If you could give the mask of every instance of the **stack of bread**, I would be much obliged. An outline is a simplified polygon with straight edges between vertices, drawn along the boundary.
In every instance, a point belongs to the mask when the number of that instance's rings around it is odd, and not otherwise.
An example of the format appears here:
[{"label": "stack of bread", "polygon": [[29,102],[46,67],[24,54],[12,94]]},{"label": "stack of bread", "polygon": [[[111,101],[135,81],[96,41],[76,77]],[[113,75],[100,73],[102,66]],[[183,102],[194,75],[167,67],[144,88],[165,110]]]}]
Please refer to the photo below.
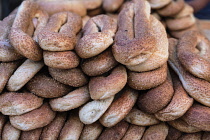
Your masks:
[{"label": "stack of bread", "polygon": [[196,24],[196,19],[193,14],[193,8],[186,3],[185,4],[184,0],[164,0],[161,2],[160,2],[156,0],[149,0],[151,7],[158,15],[162,17],[165,22],[168,32],[172,37],[179,38],[184,34],[184,32],[191,30],[199,30]]},{"label": "stack of bread", "polygon": [[[117,0],[84,0],[80,1],[62,0],[26,0],[14,11],[10,15],[0,22],[0,94],[0,133],[2,140],[37,140],[42,139],[54,140],[58,139],[65,140],[121,140],[144,140],[148,139],[163,140],[201,139],[205,140],[210,137],[210,122],[209,118],[210,112],[210,85],[210,66],[209,62],[210,52],[210,42],[197,30],[192,8],[181,0],[174,1],[168,0],[161,1],[155,0],[133,0],[129,1]],[[151,13],[151,7],[166,23],[166,27],[155,17]],[[172,36],[177,38],[168,38],[167,29]],[[187,31],[191,29],[196,29],[196,31]]]}]

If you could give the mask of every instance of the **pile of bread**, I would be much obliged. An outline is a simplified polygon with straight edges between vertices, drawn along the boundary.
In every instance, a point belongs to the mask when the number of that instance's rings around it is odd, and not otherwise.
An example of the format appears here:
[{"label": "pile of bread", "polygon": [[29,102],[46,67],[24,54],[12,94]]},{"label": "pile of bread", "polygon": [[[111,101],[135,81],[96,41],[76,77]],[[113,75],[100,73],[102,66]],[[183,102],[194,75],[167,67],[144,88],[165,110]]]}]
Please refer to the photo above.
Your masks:
[{"label": "pile of bread", "polygon": [[193,14],[193,9],[182,0],[102,0],[80,0],[76,1],[68,0],[26,0],[7,17],[0,22],[0,113],[0,132],[2,140],[30,140],[44,139],[53,140],[59,139],[64,140],[121,140],[144,140],[148,139],[163,140],[182,140],[186,139],[195,140],[207,140],[210,136],[210,93],[210,43],[197,27],[195,18]]}]

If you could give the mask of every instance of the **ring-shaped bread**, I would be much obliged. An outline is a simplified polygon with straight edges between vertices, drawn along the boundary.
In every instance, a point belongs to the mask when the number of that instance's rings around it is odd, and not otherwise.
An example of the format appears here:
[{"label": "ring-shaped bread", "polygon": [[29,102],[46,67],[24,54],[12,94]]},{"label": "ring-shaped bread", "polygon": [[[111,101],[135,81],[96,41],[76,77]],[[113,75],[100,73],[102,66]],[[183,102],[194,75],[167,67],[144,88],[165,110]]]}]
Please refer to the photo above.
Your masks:
[{"label": "ring-shaped bread", "polygon": [[166,21],[166,25],[169,30],[174,31],[186,29],[190,27],[196,23],[196,20],[193,14],[188,15],[183,17],[177,18],[167,18]]},{"label": "ring-shaped bread", "polygon": [[157,44],[156,39],[153,34],[153,30],[151,30],[150,13],[150,6],[148,2],[146,1],[141,0],[137,1],[138,0],[133,0],[133,1],[126,4],[121,11],[118,16],[118,30],[115,36],[115,42],[113,46],[112,47],[112,51],[114,56],[117,61],[125,65],[137,65],[147,60],[152,54]]},{"label": "ring-shaped bread", "polygon": [[23,87],[26,83],[34,77],[34,75],[40,71],[44,65],[45,64],[41,61],[33,61],[29,59],[27,59],[24,63],[20,65],[17,69],[11,76],[7,83],[7,89],[10,91],[17,91]]},{"label": "ring-shaped bread", "polygon": [[43,57],[45,65],[46,65],[53,68],[62,69],[68,69],[75,68],[79,65],[80,61],[80,59],[77,54],[73,51],[64,51],[60,52],[50,51],[44,51],[43,53]]},{"label": "ring-shaped bread", "polygon": [[73,50],[76,44],[76,35],[80,30],[82,26],[82,20],[80,16],[74,13],[68,12],[62,12],[54,14],[50,17],[48,22],[41,32],[39,33],[38,37],[38,41],[40,46],[43,50],[52,51],[64,51]]},{"label": "ring-shaped bread", "polygon": [[106,50],[100,54],[94,57],[87,59],[85,59],[81,65],[81,67],[84,73],[88,75],[89,76],[97,76],[101,75],[115,67],[118,63],[115,59],[110,49],[108,49]]},{"label": "ring-shaped bread", "polygon": [[153,88],[158,86],[165,82],[165,81],[167,77],[167,63],[164,64],[164,65],[157,69],[145,72],[138,72],[128,71],[128,82],[127,82],[130,87],[137,90],[145,90]]},{"label": "ring-shaped bread", "polygon": [[[34,61],[38,61],[42,59],[42,49],[38,46],[37,41],[37,36],[46,24],[48,20],[48,14],[44,11],[39,9],[39,5],[32,1],[23,1],[21,5],[19,7],[11,29],[9,37],[11,45],[17,50],[17,52],[26,57]],[[34,30],[35,27],[35,32]]]},{"label": "ring-shaped bread", "polygon": [[88,78],[83,72],[80,68],[64,69],[59,69],[48,67],[49,74],[56,80],[63,84],[68,85],[74,87],[80,87],[86,85],[88,82]]},{"label": "ring-shaped bread", "polygon": [[156,45],[153,51],[153,52],[147,60],[137,65],[127,66],[128,69],[132,71],[142,72],[147,71],[153,70],[160,67],[166,63],[168,59],[169,54],[168,51],[168,40],[166,32],[164,27],[161,22],[151,15],[150,18],[151,25],[150,28],[150,30],[154,31],[150,34],[154,37],[155,37]]},{"label": "ring-shaped bread", "polygon": [[157,10],[158,14],[164,17],[169,17],[167,16],[174,17],[172,16],[176,15],[184,8],[185,4],[184,0],[172,0],[169,4],[162,8]]},{"label": "ring-shaped bread", "polygon": [[117,25],[116,20],[106,15],[97,15],[97,16],[90,18],[84,27],[82,31],[83,31],[83,35],[75,47],[75,50],[78,55],[82,58],[89,58],[95,56],[99,54],[105,50],[114,42],[113,38],[117,29]]},{"label": "ring-shaped bread", "polygon": [[126,84],[127,80],[127,74],[126,70],[124,66],[120,65],[120,66],[115,67],[108,76],[102,76],[92,77],[89,82],[89,90],[91,98],[96,100],[99,99],[105,99],[115,95],[116,94],[123,89],[123,88]]},{"label": "ring-shaped bread", "polygon": [[181,37],[177,46],[177,55],[179,60],[184,68],[192,74],[199,78],[207,80],[209,83],[210,81],[210,43],[208,39],[198,31],[188,31]]},{"label": "ring-shaped bread", "polygon": [[172,81],[169,73],[168,76],[165,82],[162,84],[154,88],[153,88],[146,92],[140,94],[138,99],[137,102],[138,107],[143,111],[148,112],[146,113],[151,113],[151,114],[155,113],[159,111],[168,105],[168,104],[172,98],[174,94],[174,91]]},{"label": "ring-shaped bread", "polygon": [[26,92],[21,93],[13,92],[6,92],[0,95],[0,112],[5,115],[21,115],[28,112],[40,107],[43,103],[43,98],[38,97],[32,93]]},{"label": "ring-shaped bread", "polygon": [[196,77],[186,70],[181,63],[178,58],[177,53],[178,42],[179,41],[175,40],[169,45],[169,59],[168,61],[172,69],[175,71],[179,78],[184,88],[190,96],[200,103],[210,107],[210,83],[207,81],[200,78]]},{"label": "ring-shaped bread", "polygon": [[138,95],[137,91],[134,90],[129,88],[126,88],[123,92],[119,98],[114,101],[113,102],[110,106],[102,116],[100,119],[100,123],[104,126],[107,127],[111,127],[115,125],[120,122],[120,121],[126,117],[126,116],[130,111],[133,107],[136,102]]},{"label": "ring-shaped bread", "polygon": [[69,86],[63,84],[46,75],[42,73],[39,73],[33,77],[26,85],[26,88],[31,92],[38,96],[45,98],[51,98],[60,97],[66,95],[72,88]]},{"label": "ring-shaped bread", "polygon": [[52,111],[48,103],[44,103],[42,106],[30,112],[20,115],[15,116],[11,116],[9,117],[10,121],[11,124],[16,128],[23,131],[27,131],[32,130],[34,129],[43,127],[49,124],[55,118],[56,114],[56,112]]}]

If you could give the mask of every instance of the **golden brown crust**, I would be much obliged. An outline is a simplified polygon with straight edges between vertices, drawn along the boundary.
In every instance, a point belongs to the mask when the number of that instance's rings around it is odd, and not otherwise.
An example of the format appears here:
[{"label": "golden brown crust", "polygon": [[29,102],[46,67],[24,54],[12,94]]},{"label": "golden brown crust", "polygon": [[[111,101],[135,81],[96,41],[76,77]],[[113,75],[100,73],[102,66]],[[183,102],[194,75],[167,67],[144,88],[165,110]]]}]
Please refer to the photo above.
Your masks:
[{"label": "golden brown crust", "polygon": [[162,8],[157,10],[158,14],[159,14],[164,17],[166,17],[171,16],[169,17],[176,15],[184,8],[185,4],[184,0],[172,0],[169,4]]},{"label": "golden brown crust", "polygon": [[[174,77],[173,79],[174,89],[174,95],[169,104],[163,109],[159,111],[155,114],[156,118],[157,118],[162,121],[169,121],[174,120],[184,115],[188,109],[192,106],[193,102],[193,98],[190,97],[186,92],[183,87],[181,83],[178,79],[178,77]],[[177,76],[176,74],[175,76]]]},{"label": "golden brown crust", "polygon": [[151,55],[153,53],[154,49],[157,44],[154,36],[152,35],[153,31],[150,27],[151,26],[150,21],[150,7],[147,1],[134,1],[125,5],[124,7],[119,14],[118,19],[118,30],[115,36],[115,43],[112,47],[112,51],[114,56],[117,61],[125,65],[137,65],[147,60]]},{"label": "golden brown crust", "polygon": [[49,107],[48,103],[44,103],[41,107],[30,112],[26,113],[22,115],[16,116],[9,116],[11,124],[16,128],[20,130],[27,131],[32,130],[34,129],[43,127],[49,124],[54,118],[56,114],[55,112],[51,110],[50,105]]},{"label": "golden brown crust", "polygon": [[109,128],[106,128],[102,133],[98,139],[99,140],[106,140],[104,139],[109,140],[119,140],[123,137],[127,130],[129,126],[129,124],[127,122],[123,121],[120,122],[114,126]]},{"label": "golden brown crust", "polygon": [[106,50],[100,54],[96,56],[89,59],[84,60],[81,66],[81,67],[85,74],[87,74],[89,76],[97,76],[109,71],[110,70],[115,67],[118,63],[113,56],[113,55],[110,49],[108,49]]},{"label": "golden brown crust", "polygon": [[190,125],[181,119],[175,119],[177,120],[169,121],[168,124],[172,126],[178,130],[182,132],[188,133],[192,133],[199,132],[202,130],[200,129],[195,127],[191,125]]},{"label": "golden brown crust", "polygon": [[41,9],[46,10],[49,15],[52,15],[59,12],[67,11],[76,13],[80,15],[81,16],[85,16],[87,14],[86,11],[85,4],[84,6],[83,1],[67,0],[59,0],[61,1],[53,0],[37,0],[37,2],[39,5]]},{"label": "golden brown crust", "polygon": [[20,65],[10,78],[7,84],[7,89],[10,91],[17,91],[23,87],[27,82],[33,78],[35,74],[39,72],[44,65],[45,64],[41,61],[33,61],[29,59],[27,59],[24,63]]},{"label": "golden brown crust", "polygon": [[140,140],[142,138],[143,134],[144,133],[146,128],[144,127],[131,124],[130,123],[129,129],[128,127],[127,131],[122,139],[123,140]]},{"label": "golden brown crust", "polygon": [[43,101],[43,99],[38,97],[35,95],[31,93],[23,92],[25,93],[10,92],[6,92],[0,95],[0,111],[5,115],[20,115],[28,112],[40,107],[42,105]]},{"label": "golden brown crust", "polygon": [[60,112],[62,113],[57,113],[57,114],[53,121],[49,124],[43,128],[42,133],[40,137],[41,140],[57,140],[59,136],[61,130],[65,123],[66,118],[67,114],[66,112]]},{"label": "golden brown crust", "polygon": [[210,108],[208,107],[197,104],[193,104],[190,109],[186,112],[182,118],[184,121],[188,123],[188,124],[205,131],[210,131],[210,117],[209,119],[210,112]]},{"label": "golden brown crust", "polygon": [[208,81],[198,78],[195,77],[188,72],[186,71],[178,60],[176,52],[177,46],[177,41],[175,40],[173,44],[169,46],[169,52],[170,54],[169,61],[168,61],[170,65],[177,74],[179,77],[180,81],[181,81],[184,88],[190,96],[194,98],[197,101],[207,106],[210,106],[210,93],[209,95],[210,88],[210,84]]},{"label": "golden brown crust", "polygon": [[152,54],[150,56],[147,60],[137,65],[132,66],[128,66],[126,67],[132,71],[135,71],[140,72],[153,70],[160,67],[166,63],[167,62],[169,53],[168,52],[168,40],[166,32],[164,27],[162,23],[154,17],[151,14],[150,19],[151,24],[150,26],[150,30],[152,30],[151,36],[152,36],[155,38],[156,44]]},{"label": "golden brown crust", "polygon": [[97,139],[101,133],[103,129],[103,127],[97,120],[97,122],[87,125],[85,125],[82,132],[80,136],[80,139],[78,140],[89,140],[89,139],[93,140],[97,140]]},{"label": "golden brown crust", "polygon": [[107,127],[111,127],[115,125],[123,119],[125,118],[125,117],[130,111],[136,102],[136,101],[138,97],[138,92],[132,89],[128,88],[126,88],[123,92],[121,96],[113,102],[100,119],[100,123],[104,126]]},{"label": "golden brown crust", "polygon": [[142,138],[142,140],[154,139],[158,140],[162,140],[166,139],[166,137],[168,134],[168,129],[169,129],[167,125],[164,123],[159,123],[161,124],[154,125],[149,127],[145,132]]},{"label": "golden brown crust", "polygon": [[97,121],[104,113],[108,108],[112,102],[114,98],[114,96],[111,97],[106,99],[100,100],[94,100],[90,102],[89,102],[82,107],[81,108],[79,112],[79,116],[81,121],[85,124],[91,124]]},{"label": "golden brown crust", "polygon": [[72,139],[73,140],[78,140],[82,131],[84,125],[80,120],[78,115],[78,111],[77,110],[73,110],[75,111],[70,112],[70,114],[65,124],[60,133],[59,139],[62,140]]},{"label": "golden brown crust", "polygon": [[122,4],[123,4],[124,0],[103,0],[103,9],[107,12],[114,12],[119,9]]},{"label": "golden brown crust", "polygon": [[200,32],[196,31],[187,31],[180,39],[177,48],[177,55],[179,60],[186,70],[197,77],[201,78],[210,82],[210,61],[209,63],[210,55],[210,51],[209,46],[210,48],[210,43]]},{"label": "golden brown crust", "polygon": [[74,49],[74,47],[76,44],[76,35],[80,30],[82,26],[82,20],[80,16],[74,13],[68,12],[61,12],[55,14],[50,17],[48,22],[43,30],[39,33],[38,38],[39,43],[40,47],[44,50],[51,51],[65,51]]},{"label": "golden brown crust", "polygon": [[133,108],[125,118],[126,121],[132,124],[138,125],[141,126],[147,126],[154,125],[159,123],[159,120],[157,118],[156,119],[154,115],[143,112],[141,110],[134,108]]},{"label": "golden brown crust", "polygon": [[34,140],[39,140],[40,138],[40,136],[42,132],[42,128],[37,128],[39,129],[36,129],[28,131],[22,131],[21,133],[20,140],[29,140],[27,139]]},{"label": "golden brown crust", "polygon": [[83,72],[80,68],[64,69],[59,69],[48,67],[49,72],[50,74],[53,78],[61,83],[71,86],[76,87],[80,87],[86,85],[88,82],[88,78]]},{"label": "golden brown crust", "polygon": [[15,61],[17,62],[2,63],[0,65],[0,78],[1,76],[0,81],[0,93],[2,92],[9,79],[20,63],[21,62]]},{"label": "golden brown crust", "polygon": [[1,136],[2,138],[2,140],[18,140],[20,136],[21,132],[21,130],[17,129],[11,125],[12,124],[8,121],[5,125]]},{"label": "golden brown crust", "polygon": [[129,71],[128,74],[128,85],[134,89],[140,90],[144,90],[153,88],[160,85],[166,80],[167,76],[167,63],[164,64],[164,65],[157,69],[151,71],[145,72],[139,73],[141,72],[135,72]]},{"label": "golden brown crust", "polygon": [[32,20],[34,17],[38,18],[39,24],[36,25],[36,29],[40,30],[34,32],[39,32],[46,23],[48,19],[48,15],[43,12],[39,10],[38,6],[35,2],[29,1],[23,1],[18,10],[13,24],[11,30],[9,37],[11,43],[14,48],[22,55],[34,61],[38,61],[42,59],[42,51],[37,44],[32,38],[29,34],[32,34],[33,29],[32,31],[29,27],[33,27],[33,23]]},{"label": "golden brown crust", "polygon": [[48,98],[52,98],[59,97],[65,95],[70,91],[71,91],[71,87],[68,86],[60,83],[52,78],[47,76],[43,74],[36,74],[26,85],[27,89],[36,95],[41,97]]},{"label": "golden brown crust", "polygon": [[64,69],[69,69],[77,67],[79,65],[80,59],[75,52],[71,51],[56,52],[48,51],[44,51],[43,53],[44,61],[45,65],[46,65],[53,68]]},{"label": "golden brown crust", "polygon": [[75,48],[76,53],[82,58],[89,58],[95,56],[99,54],[108,48],[113,42],[113,38],[117,29],[117,25],[116,21],[112,18],[106,15],[100,15],[90,18],[83,29],[83,36],[79,41]]},{"label": "golden brown crust", "polygon": [[121,65],[113,69],[110,75],[106,77],[102,76],[94,77],[90,79],[89,85],[89,89],[91,98],[96,100],[97,99],[105,99],[115,95],[116,94],[121,90],[122,90],[125,85],[127,81],[127,77],[126,68],[125,70],[124,66]]},{"label": "golden brown crust", "polygon": [[52,99],[49,101],[51,108],[55,111],[66,111],[77,108],[82,105],[86,103],[90,98],[90,97],[89,93],[88,88],[87,86],[83,86],[83,87],[78,88],[73,91],[70,92],[66,95],[59,98]]},{"label": "golden brown crust", "polygon": [[195,24],[196,21],[194,15],[192,14],[189,15],[184,17],[178,18],[170,18],[166,19],[166,24],[168,29],[174,31],[186,29],[190,27]]},{"label": "golden brown crust", "polygon": [[174,94],[174,91],[172,82],[170,77],[168,74],[168,77],[166,81],[162,84],[152,89],[145,93],[141,93],[139,96],[137,103],[138,107],[143,111],[147,112],[148,113],[155,113],[160,110],[167,106],[170,101],[172,98]]}]

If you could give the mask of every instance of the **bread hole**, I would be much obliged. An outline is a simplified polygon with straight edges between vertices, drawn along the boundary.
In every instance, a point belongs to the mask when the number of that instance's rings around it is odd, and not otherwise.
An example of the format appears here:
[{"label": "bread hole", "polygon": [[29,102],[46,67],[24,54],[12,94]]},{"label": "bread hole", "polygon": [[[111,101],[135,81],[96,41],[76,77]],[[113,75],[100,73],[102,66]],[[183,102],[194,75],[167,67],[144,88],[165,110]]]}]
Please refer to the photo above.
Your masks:
[{"label": "bread hole", "polygon": [[98,27],[98,32],[102,32],[102,31],[101,27],[96,24],[97,29]]},{"label": "bread hole", "polygon": [[67,22],[67,18],[65,18],[65,19],[61,24],[59,30],[58,28],[58,33],[62,31],[65,26],[65,25]]},{"label": "bread hole", "polygon": [[36,28],[38,23],[38,18],[36,17],[32,19],[32,22],[34,26],[34,28]]},{"label": "bread hole", "polygon": [[133,34],[133,38],[137,37],[135,36],[136,34],[135,30],[136,32],[135,28],[134,24],[135,26],[135,15],[134,13],[132,20],[132,24],[133,22],[132,26]]}]

